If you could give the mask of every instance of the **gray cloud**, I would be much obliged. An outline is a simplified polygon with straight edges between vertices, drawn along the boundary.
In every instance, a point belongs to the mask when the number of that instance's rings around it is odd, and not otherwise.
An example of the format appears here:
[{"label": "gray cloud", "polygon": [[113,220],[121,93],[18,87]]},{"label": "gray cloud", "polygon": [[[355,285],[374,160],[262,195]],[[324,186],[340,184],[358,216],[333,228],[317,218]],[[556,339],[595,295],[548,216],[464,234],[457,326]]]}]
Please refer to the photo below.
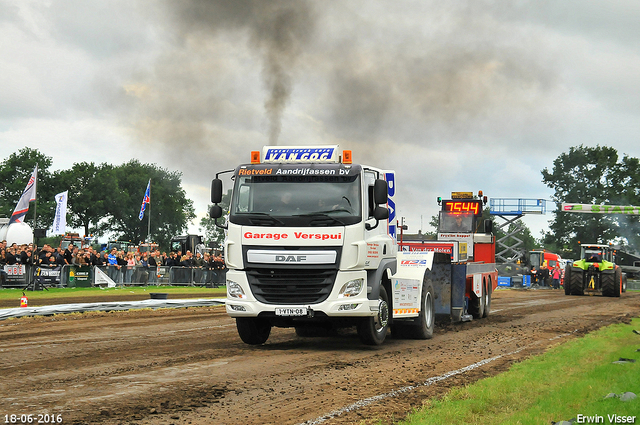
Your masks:
[{"label": "gray cloud", "polygon": [[[483,190],[492,196],[540,196],[548,192],[541,182],[539,171],[570,146],[606,144],[632,156],[639,156],[640,112],[640,33],[636,30],[640,9],[635,1],[621,0],[605,3],[596,0],[534,1],[483,0],[462,2],[423,0],[326,2],[237,0],[129,1],[53,0],[49,2],[0,1],[0,56],[0,140],[5,157],[33,139],[70,162],[90,140],[125,157],[134,157],[184,172],[185,184],[201,189],[215,172],[247,160],[249,151],[270,143],[300,145],[337,143],[353,150],[356,161],[398,170],[403,196],[400,209],[406,216],[433,215],[433,199],[454,190]],[[207,197],[194,197],[196,205],[206,203]],[[112,161],[111,153],[100,160]]]}]

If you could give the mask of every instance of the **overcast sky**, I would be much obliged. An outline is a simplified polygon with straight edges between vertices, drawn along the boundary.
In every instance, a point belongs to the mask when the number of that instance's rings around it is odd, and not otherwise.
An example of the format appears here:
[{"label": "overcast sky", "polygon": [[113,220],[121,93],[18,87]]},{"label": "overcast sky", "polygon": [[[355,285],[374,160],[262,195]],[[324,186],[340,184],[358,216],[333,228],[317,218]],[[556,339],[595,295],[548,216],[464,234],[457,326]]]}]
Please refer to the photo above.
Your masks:
[{"label": "overcast sky", "polygon": [[[249,161],[249,152],[268,144],[289,145],[339,144],[342,149],[352,149],[355,162],[397,171],[398,211],[412,233],[427,225],[437,212],[436,198],[454,191],[483,191],[491,198],[550,198],[552,193],[543,183],[540,171],[571,146],[611,145],[621,154],[640,157],[640,4],[637,0],[433,1],[276,1],[242,0],[193,1],[0,0],[0,159],[28,146],[53,158],[53,169],[65,169],[80,161],[119,165],[133,158],[183,173],[183,184],[200,218],[206,214],[210,183],[216,172]],[[525,217],[524,221],[538,238],[553,214]]]}]

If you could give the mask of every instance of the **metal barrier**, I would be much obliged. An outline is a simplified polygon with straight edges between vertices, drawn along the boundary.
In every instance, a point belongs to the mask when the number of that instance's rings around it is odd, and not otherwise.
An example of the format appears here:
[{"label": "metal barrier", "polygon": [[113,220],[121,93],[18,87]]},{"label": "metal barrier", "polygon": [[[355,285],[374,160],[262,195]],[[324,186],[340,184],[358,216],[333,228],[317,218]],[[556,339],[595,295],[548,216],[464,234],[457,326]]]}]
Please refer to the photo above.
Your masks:
[{"label": "metal barrier", "polygon": [[0,287],[9,288],[17,288],[24,289],[34,285],[39,287],[46,286],[59,286],[61,281],[61,276],[63,272],[63,267],[59,265],[31,265],[16,264],[12,265],[6,265],[2,267],[3,277],[0,283]]},{"label": "metal barrier", "polygon": [[146,267],[142,266],[117,266],[113,265],[101,266],[60,265],[50,266],[24,265],[17,264],[13,265],[6,265],[2,268],[6,273],[6,280],[0,281],[0,287],[25,289],[31,285],[66,287],[87,287],[96,286],[96,269],[99,269],[118,285],[176,285],[218,287],[225,284],[226,276],[226,270],[193,267],[171,266]]},{"label": "metal barrier", "polygon": [[11,288],[26,288],[32,281],[31,277],[33,276],[33,265],[12,264],[14,265],[6,265],[2,268],[5,274],[2,284],[2,287]]}]

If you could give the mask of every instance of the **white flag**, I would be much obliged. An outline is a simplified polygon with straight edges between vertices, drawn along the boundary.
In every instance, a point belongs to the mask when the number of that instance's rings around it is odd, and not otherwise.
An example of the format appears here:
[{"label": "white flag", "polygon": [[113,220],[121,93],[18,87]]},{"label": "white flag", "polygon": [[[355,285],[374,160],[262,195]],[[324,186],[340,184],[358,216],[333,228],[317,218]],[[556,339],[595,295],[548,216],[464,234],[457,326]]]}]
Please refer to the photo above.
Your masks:
[{"label": "white flag", "polygon": [[57,206],[53,226],[53,230],[52,234],[65,234],[66,228],[66,221],[67,205],[68,191],[66,191],[55,195],[55,198]]},{"label": "white flag", "polygon": [[94,268],[95,272],[95,285],[98,286],[102,286],[106,284],[107,287],[112,288],[116,287],[116,283],[105,273],[97,267]]}]

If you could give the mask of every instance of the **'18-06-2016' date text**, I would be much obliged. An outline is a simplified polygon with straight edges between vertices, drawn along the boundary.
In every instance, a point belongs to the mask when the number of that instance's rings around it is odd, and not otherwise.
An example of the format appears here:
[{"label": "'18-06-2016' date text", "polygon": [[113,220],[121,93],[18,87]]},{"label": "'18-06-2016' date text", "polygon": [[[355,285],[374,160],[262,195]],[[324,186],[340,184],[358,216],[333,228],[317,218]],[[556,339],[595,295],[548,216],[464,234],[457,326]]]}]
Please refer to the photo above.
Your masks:
[{"label": "'18-06-2016' date text", "polygon": [[60,414],[4,414],[4,423],[7,424],[57,424],[63,422],[62,415]]}]

